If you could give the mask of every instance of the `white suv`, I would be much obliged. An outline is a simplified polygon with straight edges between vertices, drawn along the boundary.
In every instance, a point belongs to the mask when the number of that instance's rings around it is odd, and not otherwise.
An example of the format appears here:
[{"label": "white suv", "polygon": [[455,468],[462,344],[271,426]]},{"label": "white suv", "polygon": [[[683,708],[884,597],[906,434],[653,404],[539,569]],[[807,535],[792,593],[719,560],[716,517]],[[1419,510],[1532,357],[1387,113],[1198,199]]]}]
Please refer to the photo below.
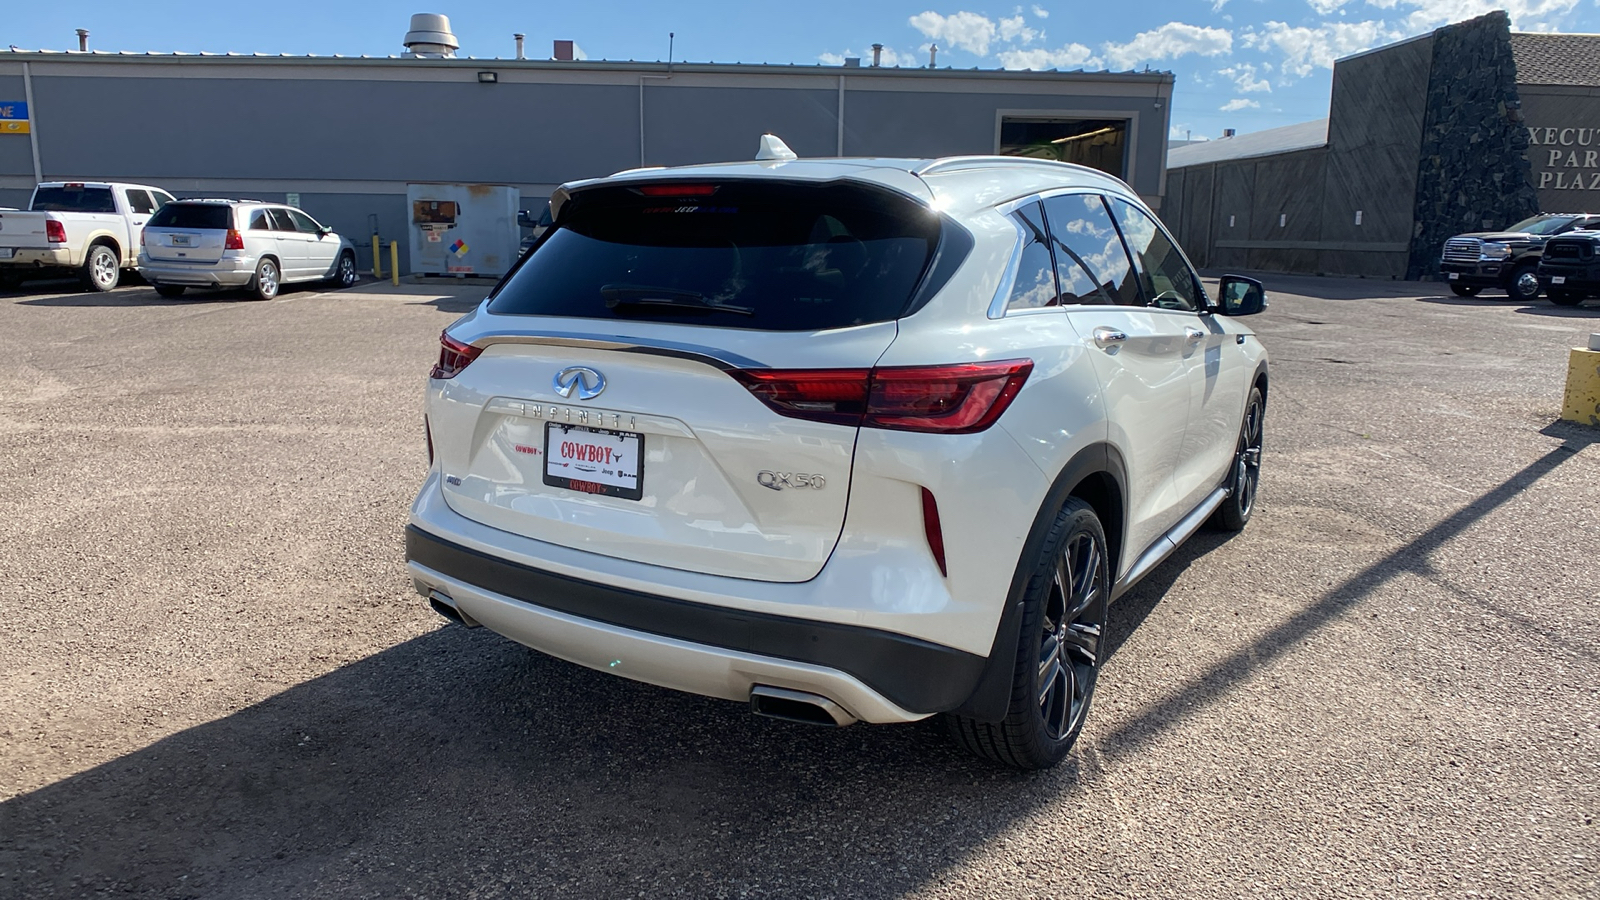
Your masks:
[{"label": "white suv", "polygon": [[431,470],[412,509],[406,552],[416,588],[449,620],[488,628],[553,656],[656,685],[751,703],[757,713],[829,725],[905,722],[944,712],[968,748],[1005,764],[1039,769],[1064,757],[1082,726],[1102,658],[1108,605],[1207,520],[1238,530],[1250,518],[1258,479],[1268,364],[1263,346],[1236,318],[1266,305],[1260,282],[1228,275],[1213,300],[1157,220],[1123,182],[1086,168],[1038,160],[980,157],[934,160],[773,161],[637,171],[563,186],[551,200],[555,223],[479,308],[447,328],[426,394]]},{"label": "white suv", "polygon": [[170,202],[154,214],[144,226],[138,262],[138,273],[164,297],[178,297],[189,287],[244,287],[261,299],[273,299],[285,283],[325,281],[336,287],[351,287],[358,278],[354,245],[301,210],[287,206],[254,201],[197,199]]}]

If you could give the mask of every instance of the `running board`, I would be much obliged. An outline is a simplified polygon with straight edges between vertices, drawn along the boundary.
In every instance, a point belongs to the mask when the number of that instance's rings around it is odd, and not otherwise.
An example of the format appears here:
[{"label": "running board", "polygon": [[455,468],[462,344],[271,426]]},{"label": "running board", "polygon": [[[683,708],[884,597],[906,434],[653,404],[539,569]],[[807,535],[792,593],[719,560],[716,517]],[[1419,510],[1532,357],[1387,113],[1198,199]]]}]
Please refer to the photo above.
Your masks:
[{"label": "running board", "polygon": [[1125,593],[1162,562],[1186,540],[1199,529],[1229,495],[1228,487],[1219,487],[1200,504],[1165,534],[1154,542],[1139,558],[1126,574],[1113,587],[1111,595],[1113,600]]}]

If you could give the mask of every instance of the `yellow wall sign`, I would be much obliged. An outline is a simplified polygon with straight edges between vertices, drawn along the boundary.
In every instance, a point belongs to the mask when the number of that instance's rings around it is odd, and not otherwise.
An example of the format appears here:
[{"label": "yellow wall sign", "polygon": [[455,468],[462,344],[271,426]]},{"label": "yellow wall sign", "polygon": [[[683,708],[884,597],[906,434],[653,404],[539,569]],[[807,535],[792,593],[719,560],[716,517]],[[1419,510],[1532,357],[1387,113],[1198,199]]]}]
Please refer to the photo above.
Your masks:
[{"label": "yellow wall sign", "polygon": [[0,134],[30,134],[30,121],[16,121],[0,120]]}]

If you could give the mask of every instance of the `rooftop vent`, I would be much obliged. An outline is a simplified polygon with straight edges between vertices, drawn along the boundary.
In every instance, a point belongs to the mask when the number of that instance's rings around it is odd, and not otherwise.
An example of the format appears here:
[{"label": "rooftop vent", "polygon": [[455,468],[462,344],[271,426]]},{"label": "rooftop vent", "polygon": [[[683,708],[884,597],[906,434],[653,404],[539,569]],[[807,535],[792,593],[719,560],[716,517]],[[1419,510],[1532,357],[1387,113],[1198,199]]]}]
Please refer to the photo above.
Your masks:
[{"label": "rooftop vent", "polygon": [[1230,138],[1236,136],[1236,129],[1232,128],[1224,128],[1222,135],[1223,138]]},{"label": "rooftop vent", "polygon": [[553,40],[553,59],[561,61],[573,61],[575,58],[575,42],[571,40]]},{"label": "rooftop vent", "polygon": [[448,17],[440,14],[419,13],[411,16],[410,29],[405,36],[404,43],[408,56],[427,58],[454,58],[460,45],[450,28]]}]

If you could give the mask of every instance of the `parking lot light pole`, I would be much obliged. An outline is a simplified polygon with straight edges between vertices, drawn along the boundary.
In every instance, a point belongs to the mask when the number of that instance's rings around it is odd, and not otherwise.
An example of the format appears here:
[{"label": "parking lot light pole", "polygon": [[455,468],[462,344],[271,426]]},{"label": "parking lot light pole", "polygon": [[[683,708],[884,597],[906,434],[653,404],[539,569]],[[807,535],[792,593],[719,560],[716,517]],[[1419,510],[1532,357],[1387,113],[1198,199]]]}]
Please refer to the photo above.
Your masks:
[{"label": "parking lot light pole", "polygon": [[1600,334],[1590,334],[1587,348],[1573,348],[1569,355],[1569,364],[1561,419],[1581,424],[1600,427]]}]

